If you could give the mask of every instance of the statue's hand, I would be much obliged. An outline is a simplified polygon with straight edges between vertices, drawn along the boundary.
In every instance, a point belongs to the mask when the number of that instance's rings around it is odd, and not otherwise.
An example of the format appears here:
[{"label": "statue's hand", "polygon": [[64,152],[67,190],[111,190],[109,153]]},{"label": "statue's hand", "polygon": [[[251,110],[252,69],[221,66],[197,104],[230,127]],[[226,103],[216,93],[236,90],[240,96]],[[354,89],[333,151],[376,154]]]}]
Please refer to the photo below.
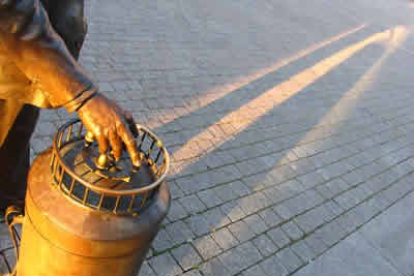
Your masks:
[{"label": "statue's hand", "polygon": [[136,126],[130,113],[126,112],[113,101],[109,100],[104,96],[100,94],[87,101],[78,111],[78,115],[88,131],[92,133],[97,140],[101,154],[106,154],[111,147],[115,158],[117,159],[121,157],[123,149],[123,145],[125,145],[134,166],[139,166],[139,155],[134,137],[136,134]]},{"label": "statue's hand", "polygon": [[17,33],[29,23],[30,23],[36,11],[39,7],[39,0],[0,0],[0,31],[7,33]]}]

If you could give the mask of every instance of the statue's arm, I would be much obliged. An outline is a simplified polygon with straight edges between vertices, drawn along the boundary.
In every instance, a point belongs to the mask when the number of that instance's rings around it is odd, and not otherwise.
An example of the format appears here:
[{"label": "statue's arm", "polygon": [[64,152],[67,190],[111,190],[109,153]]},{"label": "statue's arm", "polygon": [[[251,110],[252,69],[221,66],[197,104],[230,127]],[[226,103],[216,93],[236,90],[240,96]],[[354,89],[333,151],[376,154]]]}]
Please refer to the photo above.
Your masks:
[{"label": "statue's arm", "polygon": [[100,153],[105,155],[111,147],[117,160],[121,157],[124,146],[125,146],[135,167],[140,165],[140,157],[133,134],[136,132],[136,125],[131,115],[102,95],[96,93],[97,89],[91,79],[72,56],[69,52],[63,40],[52,27],[47,14],[42,4],[37,0],[0,0],[0,42],[8,49],[8,53],[14,60],[18,66],[35,84],[39,86],[54,107],[64,107],[71,112],[76,111],[87,130],[91,132],[98,142]]},{"label": "statue's arm", "polygon": [[77,109],[82,103],[96,92],[97,88],[91,79],[82,67],[76,61],[68,50],[65,43],[52,27],[47,13],[39,0],[0,0],[0,41],[7,50],[7,52],[16,63],[21,70],[45,93],[52,106],[57,107],[65,106],[71,112]]}]

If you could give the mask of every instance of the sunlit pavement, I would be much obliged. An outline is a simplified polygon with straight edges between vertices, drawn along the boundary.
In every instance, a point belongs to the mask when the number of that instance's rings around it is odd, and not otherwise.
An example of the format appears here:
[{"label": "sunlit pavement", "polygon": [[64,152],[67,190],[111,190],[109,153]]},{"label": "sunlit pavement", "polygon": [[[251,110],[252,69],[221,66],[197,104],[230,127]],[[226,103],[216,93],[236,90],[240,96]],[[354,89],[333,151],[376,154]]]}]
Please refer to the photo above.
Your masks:
[{"label": "sunlit pavement", "polygon": [[[317,0],[220,1],[184,0],[175,1],[88,0],[89,36],[80,60],[99,82],[101,91],[132,111],[137,121],[150,126],[167,145],[173,160],[169,181],[173,200],[170,212],[148,255],[140,276],[185,276],[326,275],[414,275],[414,183],[414,68],[414,6],[409,0],[361,0],[339,1]],[[56,128],[68,119],[66,111],[44,111],[33,138],[32,151],[33,157],[49,146]],[[5,226],[0,224],[2,254],[11,256],[10,242],[5,241]]]}]

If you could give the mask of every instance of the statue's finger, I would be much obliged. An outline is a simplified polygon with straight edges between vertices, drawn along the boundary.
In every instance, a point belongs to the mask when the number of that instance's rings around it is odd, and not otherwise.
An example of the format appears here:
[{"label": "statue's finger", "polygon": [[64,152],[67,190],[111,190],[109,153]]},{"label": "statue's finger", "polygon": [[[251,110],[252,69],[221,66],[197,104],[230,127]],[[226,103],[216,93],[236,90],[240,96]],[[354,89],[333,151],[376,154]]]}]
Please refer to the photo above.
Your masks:
[{"label": "statue's finger", "polygon": [[100,132],[101,133],[94,133],[94,137],[95,136],[98,143],[100,153],[102,154],[106,154],[108,150],[109,146],[107,137]]},{"label": "statue's finger", "polygon": [[141,163],[140,164],[140,159],[139,152],[136,145],[136,142],[132,134],[129,130],[125,125],[126,124],[121,124],[118,129],[118,133],[120,137],[125,145],[130,156],[132,162],[135,167],[140,167]]},{"label": "statue's finger", "polygon": [[109,141],[115,158],[117,161],[121,157],[123,149],[123,145],[121,140],[117,133],[116,134],[116,130],[114,130],[109,132]]}]

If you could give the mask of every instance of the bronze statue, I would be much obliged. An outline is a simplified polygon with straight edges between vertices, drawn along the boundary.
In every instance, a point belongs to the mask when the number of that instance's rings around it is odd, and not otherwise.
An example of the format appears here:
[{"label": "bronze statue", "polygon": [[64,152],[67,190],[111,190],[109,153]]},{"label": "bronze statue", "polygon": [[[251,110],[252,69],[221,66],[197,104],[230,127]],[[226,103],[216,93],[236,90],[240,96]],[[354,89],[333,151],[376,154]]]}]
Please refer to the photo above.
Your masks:
[{"label": "bronze statue", "polygon": [[38,108],[65,108],[70,112],[77,112],[83,123],[98,141],[100,152],[105,153],[111,148],[115,158],[119,158],[125,145],[134,165],[139,163],[139,156],[134,138],[135,126],[132,116],[117,105],[98,92],[98,87],[76,60],[84,40],[86,29],[83,12],[83,0],[0,0],[0,211],[10,204],[24,199],[29,161],[29,141],[37,120],[39,112]]}]

